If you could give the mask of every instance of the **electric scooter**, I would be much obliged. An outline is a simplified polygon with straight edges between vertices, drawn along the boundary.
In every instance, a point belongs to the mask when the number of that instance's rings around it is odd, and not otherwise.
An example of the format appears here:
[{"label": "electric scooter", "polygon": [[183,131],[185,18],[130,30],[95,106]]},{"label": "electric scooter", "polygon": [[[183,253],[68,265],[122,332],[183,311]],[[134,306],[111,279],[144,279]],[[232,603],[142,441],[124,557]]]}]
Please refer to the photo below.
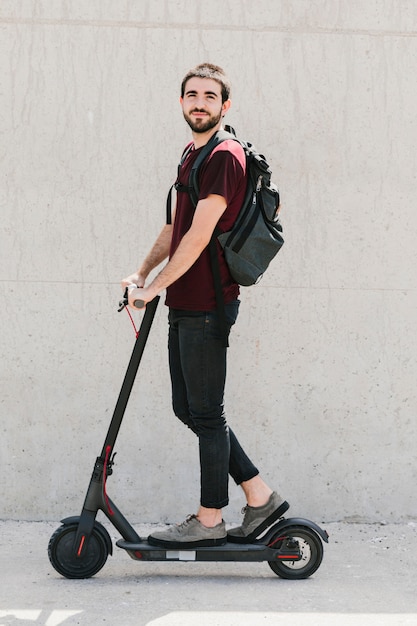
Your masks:
[{"label": "electric scooter", "polygon": [[[302,518],[280,518],[259,536],[243,543],[233,543],[229,540],[223,546],[167,549],[151,545],[146,539],[141,538],[108,495],[106,490],[107,478],[112,474],[115,454],[113,450],[153,321],[159,300],[157,295],[146,307],[111,421],[100,455],[96,459],[81,514],[63,519],[59,528],[52,534],[48,546],[48,555],[51,563],[57,572],[69,579],[80,579],[92,577],[102,569],[109,555],[113,553],[112,541],[106,528],[95,519],[100,510],[123,537],[115,544],[127,552],[132,559],[139,561],[194,561],[201,562],[224,561],[267,562],[274,573],[283,579],[304,579],[312,575],[321,565],[323,554],[323,541],[328,543],[328,533],[313,522]],[[127,306],[127,289],[119,305],[119,312]],[[136,300],[135,307],[142,308],[144,303]]]}]

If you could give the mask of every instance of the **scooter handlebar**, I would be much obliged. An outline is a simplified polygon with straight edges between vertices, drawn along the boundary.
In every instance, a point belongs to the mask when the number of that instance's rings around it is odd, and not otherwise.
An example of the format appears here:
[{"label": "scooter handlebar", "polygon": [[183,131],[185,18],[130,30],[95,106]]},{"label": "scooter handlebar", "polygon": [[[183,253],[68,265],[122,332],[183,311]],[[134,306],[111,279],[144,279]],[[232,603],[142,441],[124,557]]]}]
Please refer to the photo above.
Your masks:
[{"label": "scooter handlebar", "polygon": [[[128,288],[126,287],[123,297],[123,299],[119,301],[119,306],[118,310],[119,312],[123,310],[128,304]],[[136,299],[133,304],[134,304],[135,308],[142,309],[146,306],[146,304],[143,300],[137,299]]]}]

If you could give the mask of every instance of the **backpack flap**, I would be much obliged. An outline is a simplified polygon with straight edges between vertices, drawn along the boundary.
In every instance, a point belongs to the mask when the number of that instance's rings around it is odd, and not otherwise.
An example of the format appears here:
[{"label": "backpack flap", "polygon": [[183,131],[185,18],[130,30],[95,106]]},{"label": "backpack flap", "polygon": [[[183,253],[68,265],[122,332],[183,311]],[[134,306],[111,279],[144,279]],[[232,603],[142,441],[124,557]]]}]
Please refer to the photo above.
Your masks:
[{"label": "backpack flap", "polygon": [[[282,227],[277,216],[277,195],[273,189],[263,187],[257,194],[257,199],[253,204],[253,208],[246,213],[245,219],[239,228],[234,228],[230,231],[219,235],[218,239],[223,248],[226,261],[233,279],[242,286],[248,286],[258,283],[263,274],[284,243],[282,235]],[[257,203],[261,210],[256,209]]]},{"label": "backpack flap", "polygon": [[233,279],[242,286],[248,286],[258,283],[263,274],[284,243],[282,235],[282,226],[279,220],[278,213],[280,198],[277,186],[270,182],[271,172],[267,163],[262,155],[257,154],[250,146],[247,152],[249,174],[247,196],[235,225],[231,230],[218,236],[219,241],[223,248],[226,261]]}]

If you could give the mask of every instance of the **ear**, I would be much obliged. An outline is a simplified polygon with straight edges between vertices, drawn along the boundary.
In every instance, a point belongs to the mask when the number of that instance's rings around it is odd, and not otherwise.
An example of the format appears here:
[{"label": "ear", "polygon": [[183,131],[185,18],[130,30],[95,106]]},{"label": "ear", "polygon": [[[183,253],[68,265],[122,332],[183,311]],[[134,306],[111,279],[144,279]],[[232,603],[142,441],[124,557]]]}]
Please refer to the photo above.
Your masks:
[{"label": "ear", "polygon": [[230,109],[231,105],[232,104],[230,99],[227,99],[222,105],[222,116],[224,117],[228,110]]}]

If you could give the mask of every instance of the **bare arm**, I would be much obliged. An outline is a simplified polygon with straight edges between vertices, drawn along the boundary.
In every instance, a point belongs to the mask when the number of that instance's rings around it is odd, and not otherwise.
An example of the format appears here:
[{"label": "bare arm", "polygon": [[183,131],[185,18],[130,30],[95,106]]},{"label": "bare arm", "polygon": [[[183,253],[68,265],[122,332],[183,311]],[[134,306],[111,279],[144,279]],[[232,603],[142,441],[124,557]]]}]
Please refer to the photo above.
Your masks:
[{"label": "bare arm", "polygon": [[126,288],[128,285],[135,284],[139,287],[143,287],[147,277],[152,270],[168,257],[169,253],[172,235],[172,224],[168,224],[164,226],[147,256],[140,267],[137,272],[123,279],[121,287]]},{"label": "bare arm", "polygon": [[208,244],[217,223],[227,206],[225,198],[218,195],[211,195],[198,202],[191,227],[183,237],[176,251],[168,263],[146,288],[136,289],[131,289],[129,293],[129,302],[132,307],[134,300],[141,300],[146,303],[184,274],[194,263]]}]

